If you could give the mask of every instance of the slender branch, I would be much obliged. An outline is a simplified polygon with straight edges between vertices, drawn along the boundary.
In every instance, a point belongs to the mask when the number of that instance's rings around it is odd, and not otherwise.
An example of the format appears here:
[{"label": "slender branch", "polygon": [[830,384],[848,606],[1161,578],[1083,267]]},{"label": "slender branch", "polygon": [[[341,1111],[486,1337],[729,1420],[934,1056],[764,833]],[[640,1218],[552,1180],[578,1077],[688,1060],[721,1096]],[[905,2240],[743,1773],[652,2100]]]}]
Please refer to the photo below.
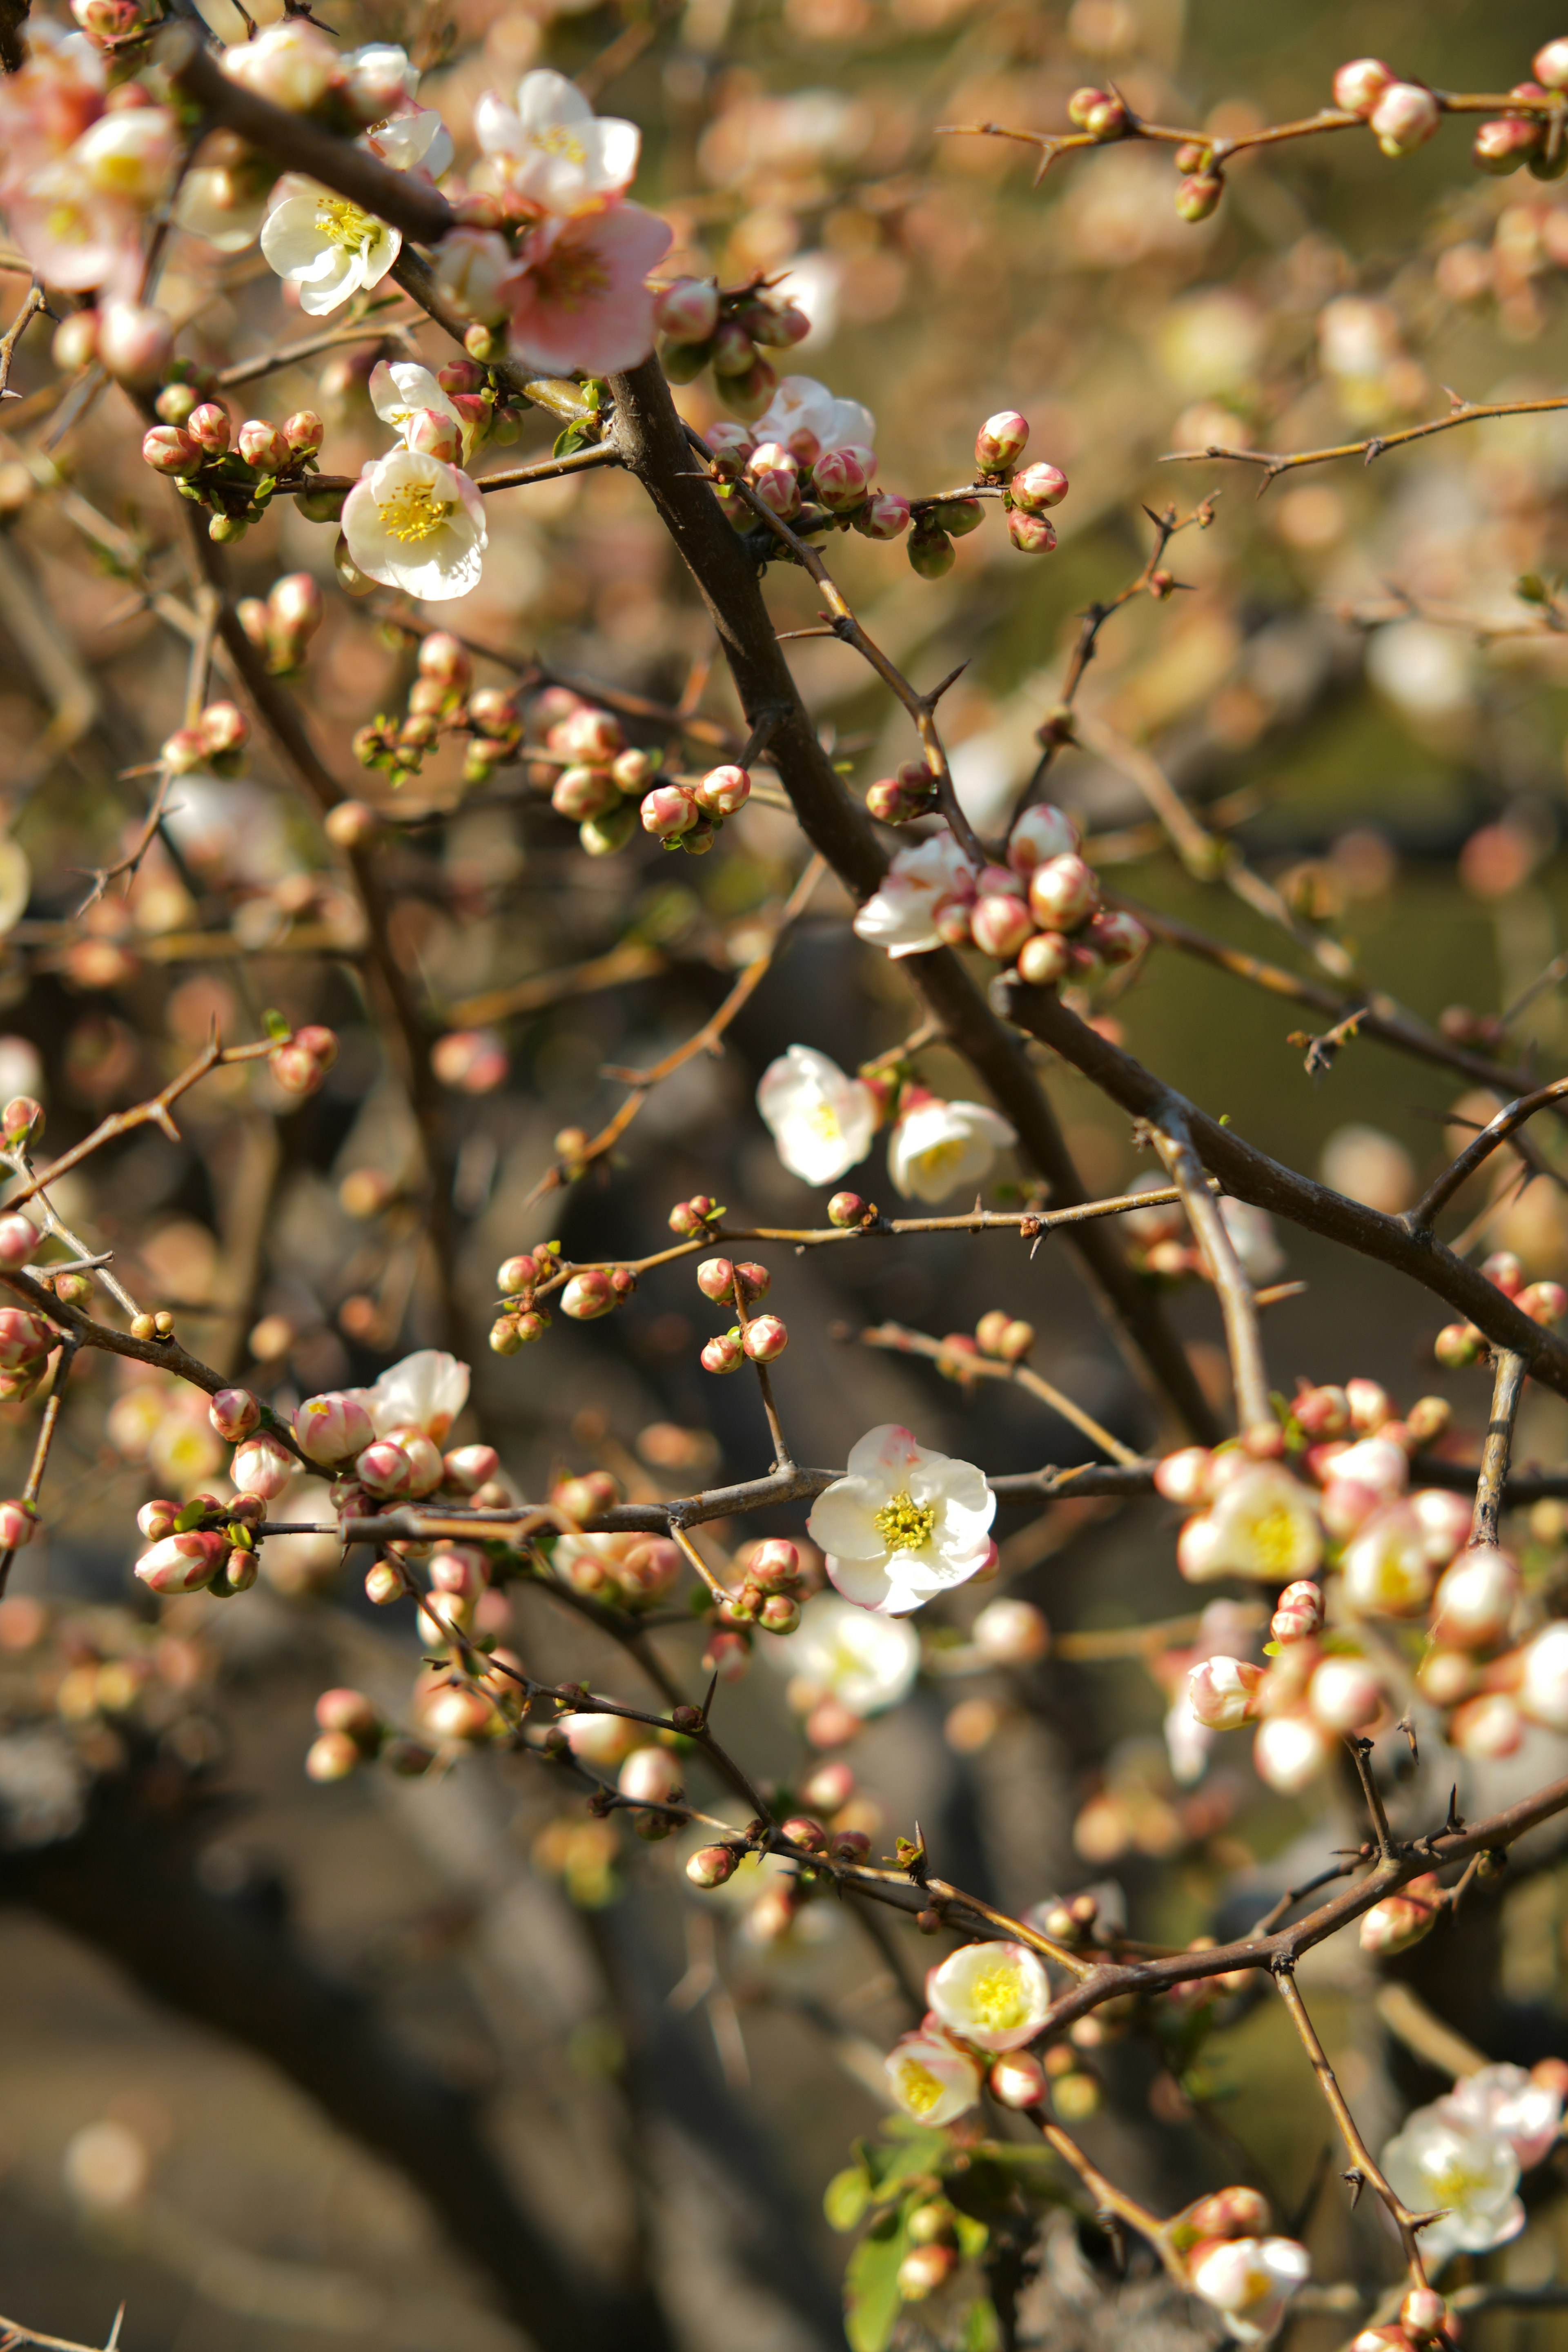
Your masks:
[{"label": "slender branch", "polygon": [[1141,1458],[1072,1400],[1027,1366],[970,1353],[956,1354],[947,1343],[891,1322],[862,1330],[854,1335],[861,1345],[926,1358],[962,1381],[976,1377],[1008,1381],[1029,1391],[1106,1453],[1122,1466],[1137,1464]]},{"label": "slender branch", "polygon": [[1568,1097],[1568,1077],[1530,1093],[1505,1107],[1477,1134],[1446,1171],[1429,1187],[1416,1205],[1405,1214],[1405,1221],[1413,1234],[1428,1230],[1438,1212],[1487,1158],[1536,1111]]},{"label": "slender branch", "polygon": [[1510,402],[1476,403],[1457,399],[1447,415],[1348,443],[1293,453],[1270,453],[1210,445],[1201,449],[1164,453],[1158,462],[1172,463],[1217,459],[1254,465],[1262,468],[1259,495],[1284,473],[1308,466],[1359,456],[1369,465],[1385,453],[1463,425],[1521,415],[1557,412],[1568,407],[1568,394]]},{"label": "slender branch", "polygon": [[[7,1213],[20,1208],[68,1171],[75,1168],[106,1144],[144,1125],[154,1123],[170,1140],[179,1141],[179,1131],[172,1117],[172,1106],[214,1068],[264,1058],[276,1049],[271,1039],[233,1048],[221,1046],[215,1035],[192,1063],[156,1095],[129,1108],[108,1115],[89,1135],[51,1162],[41,1173],[31,1175],[5,1202]],[[61,1228],[62,1234],[80,1255],[83,1245]]]},{"label": "slender branch", "polygon": [[1119,2189],[1091,2161],[1063,2129],[1037,2109],[1029,2114],[1045,2141],[1083,2182],[1096,2200],[1097,2212],[1113,2215],[1139,2231],[1154,2248],[1168,2273],[1181,2288],[1187,2289],[1189,2283],[1179,2256],[1175,2252],[1158,2217],[1125,2192]]},{"label": "slender branch", "polygon": [[[100,2347],[90,2347],[36,2331],[16,2321],[0,2317],[0,2336],[6,2346],[26,2345],[41,2347],[43,2352],[100,2352]],[[117,2311],[111,2328],[101,2352],[118,2352],[121,2327],[126,2307],[121,2304]]]},{"label": "slender branch", "polygon": [[1154,1142],[1161,1158],[1181,1192],[1184,1205],[1206,1262],[1221,1306],[1233,1373],[1238,1420],[1244,1432],[1275,1431],[1254,1294],[1215,1198],[1194,1151],[1184,1118],[1175,1110],[1153,1121]]},{"label": "slender branch", "polygon": [[[72,1366],[80,1343],[76,1335],[68,1333],[63,1339],[55,1365],[51,1388],[40,1422],[28,1475],[21,1499],[28,1507],[36,1507],[41,1489]],[[15,1548],[0,1549],[0,1596],[4,1596],[15,1558]]]},{"label": "slender branch", "polygon": [[219,389],[237,389],[261,377],[337,347],[376,341],[395,333],[409,314],[400,313],[395,318],[379,318],[374,310],[363,320],[352,325],[325,330],[289,344],[273,346],[220,372],[216,381]]},{"label": "slender branch", "polygon": [[1499,1523],[1507,1481],[1515,1423],[1526,1371],[1524,1359],[1506,1348],[1497,1352],[1492,1402],[1476,1495],[1469,1541],[1472,1547],[1497,1549],[1499,1542]]},{"label": "slender branch", "polygon": [[48,306],[41,283],[35,278],[11,325],[0,338],[0,399],[21,397],[8,390],[9,377],[16,352],[21,338],[34,316],[47,315]]}]

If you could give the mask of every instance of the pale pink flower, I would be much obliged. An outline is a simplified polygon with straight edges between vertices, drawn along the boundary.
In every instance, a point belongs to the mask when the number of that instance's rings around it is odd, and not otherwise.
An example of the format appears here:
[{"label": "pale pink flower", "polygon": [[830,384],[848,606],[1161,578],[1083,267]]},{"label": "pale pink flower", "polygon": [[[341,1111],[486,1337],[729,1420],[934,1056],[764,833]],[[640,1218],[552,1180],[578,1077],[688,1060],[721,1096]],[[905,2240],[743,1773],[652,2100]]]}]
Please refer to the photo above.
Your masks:
[{"label": "pale pink flower", "polygon": [[440,1445],[468,1401],[470,1381],[469,1366],[444,1351],[430,1349],[416,1351],[384,1371],[370,1390],[361,1392],[378,1435],[387,1435],[411,1427]]},{"label": "pale pink flower", "polygon": [[1205,1581],[1233,1574],[1284,1583],[1310,1574],[1321,1558],[1322,1539],[1315,1496],[1282,1466],[1239,1458],[1243,1465],[1230,1475],[1207,1512],[1184,1525],[1178,1541],[1177,1565],[1189,1581]]},{"label": "pale pink flower", "polygon": [[979,1468],[920,1445],[906,1428],[889,1423],[869,1431],[849,1452],[847,1473],[819,1495],[807,1521],[808,1531],[827,1555],[828,1575],[841,1593],[862,1608],[895,1615],[910,1612],[938,1592],[967,1580],[988,1562],[995,1498]]},{"label": "pale pink flower", "polygon": [[1435,1580],[1422,1522],[1408,1503],[1394,1503],[1372,1514],[1346,1547],[1342,1562],[1344,1594],[1354,1608],[1378,1614],[1406,1618],[1422,1612],[1431,1596]]},{"label": "pale pink flower", "polygon": [[1269,1716],[1260,1724],[1254,1743],[1254,1764],[1261,1779],[1279,1794],[1297,1795],[1324,1770],[1338,1743],[1304,1709],[1295,1708]]},{"label": "pale pink flower", "polygon": [[859,908],[852,925],[857,937],[884,948],[892,959],[938,947],[942,942],[935,920],[941,909],[953,901],[967,903],[975,896],[975,877],[968,860],[945,825],[917,845],[896,853],[879,889]]},{"label": "pale pink flower", "polygon": [[519,210],[565,219],[597,212],[615,205],[637,174],[641,133],[632,121],[612,117],[599,118],[570,80],[552,69],[536,69],[522,77],[514,110],[493,90],[483,92],[474,110],[474,132],[489,162],[495,183]]},{"label": "pale pink flower", "polygon": [[901,2109],[918,2122],[933,2126],[943,2126],[979,2103],[982,2074],[977,2061],[941,2032],[924,2027],[903,2036],[885,2061],[891,2095]]},{"label": "pale pink flower", "polygon": [[1508,2139],[1521,2170],[1527,2170],[1542,2162],[1558,2139],[1563,2116],[1563,2095],[1548,2084],[1537,2082],[1522,2066],[1494,2063],[1457,2082],[1451,2093],[1435,2104],[1439,2117],[1462,2130],[1482,2130]]},{"label": "pale pink flower", "polygon": [[648,357],[654,346],[654,297],[645,280],[671,245],[671,230],[663,220],[634,205],[622,204],[612,210],[565,220],[547,218],[528,235],[522,249],[521,267],[510,282],[511,355],[522,364],[560,373],[579,370],[600,375],[628,371]]},{"label": "pale pink flower", "polygon": [[961,1948],[927,1973],[926,1996],[935,2018],[951,2032],[992,2053],[1020,2048],[1039,2032],[1050,2006],[1050,1985],[1046,1969],[1034,1951],[1011,1942],[976,1942]]},{"label": "pale pink flower", "polygon": [[1381,2151],[1381,2164],[1391,2186],[1410,2210],[1423,2212],[1441,2209],[1440,2218],[1423,2229],[1420,2241],[1427,2264],[1434,2273],[1455,2252],[1484,2252],[1508,2242],[1524,2227],[1524,2209],[1516,2192],[1521,2167],[1510,2138],[1501,2132],[1448,2119],[1446,2101],[1413,2111],[1401,2130]]}]

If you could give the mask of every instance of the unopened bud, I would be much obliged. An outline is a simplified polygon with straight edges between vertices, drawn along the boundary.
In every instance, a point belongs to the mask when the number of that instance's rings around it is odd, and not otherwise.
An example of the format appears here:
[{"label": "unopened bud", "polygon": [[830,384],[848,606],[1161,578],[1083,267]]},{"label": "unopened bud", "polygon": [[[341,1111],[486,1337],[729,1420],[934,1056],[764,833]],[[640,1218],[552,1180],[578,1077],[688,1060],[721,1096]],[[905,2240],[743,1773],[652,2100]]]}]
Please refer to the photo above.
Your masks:
[{"label": "unopened bud", "polygon": [[1043,2105],[1047,2095],[1046,2077],[1040,2063],[1025,2051],[1006,2053],[994,2060],[987,2082],[993,2096],[1005,2107],[1016,2110],[1027,2110]]},{"label": "unopened bud", "polygon": [[729,1374],[742,1370],[746,1359],[738,1333],[731,1331],[710,1339],[701,1349],[700,1360],[704,1370],[713,1374]]},{"label": "unopened bud", "polygon": [[1223,175],[1211,171],[1187,175],[1179,183],[1175,199],[1175,208],[1178,217],[1190,224],[1197,224],[1211,216],[1217,208],[1225,190]]},{"label": "unopened bud", "polygon": [[287,439],[278,428],[267,420],[248,419],[241,425],[237,439],[237,451],[245,463],[262,474],[274,475],[288,472],[292,457]]},{"label": "unopened bud", "polygon": [[858,1228],[874,1211],[861,1196],[852,1192],[845,1191],[834,1194],[829,1201],[826,1213],[829,1223],[838,1229]]},{"label": "unopened bud", "polygon": [[999,412],[989,418],[977,434],[975,446],[976,468],[983,474],[1002,473],[1016,465],[1028,441],[1029,427],[1026,419],[1016,412]]},{"label": "unopened bud", "polygon": [[1436,1874],[1426,1873],[1410,1881],[1405,1888],[1377,1903],[1362,1917],[1359,1941],[1363,1951],[1384,1958],[1410,1948],[1427,1934],[1437,1919],[1441,1891]]},{"label": "unopened bud", "polygon": [[209,1405],[209,1419],[216,1433],[228,1444],[237,1444],[258,1427],[261,1417],[261,1408],[257,1399],[247,1390],[226,1389],[214,1395]]},{"label": "unopened bud", "polygon": [[787,1330],[782,1320],[771,1314],[752,1318],[747,1326],[742,1338],[743,1353],[752,1361],[763,1364],[771,1363],[783,1354],[788,1343]]}]

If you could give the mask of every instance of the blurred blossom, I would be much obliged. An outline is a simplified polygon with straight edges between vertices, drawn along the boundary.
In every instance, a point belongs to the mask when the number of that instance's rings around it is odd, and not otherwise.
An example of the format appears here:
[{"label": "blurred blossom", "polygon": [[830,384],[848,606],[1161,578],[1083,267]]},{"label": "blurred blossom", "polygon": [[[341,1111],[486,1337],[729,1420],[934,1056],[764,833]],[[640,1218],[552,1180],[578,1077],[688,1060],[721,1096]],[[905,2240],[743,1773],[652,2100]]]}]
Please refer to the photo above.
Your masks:
[{"label": "blurred blossom", "polygon": [[1248,296],[1231,289],[1209,289],[1173,303],[1164,313],[1156,332],[1155,346],[1160,365],[1176,391],[1187,398],[1209,398],[1243,390],[1249,382],[1264,348],[1267,320],[1257,304]]},{"label": "blurred blossom", "polygon": [[1393,2189],[1411,2210],[1421,2212],[1447,2209],[1422,2232],[1422,2251],[1434,2272],[1455,2252],[1482,2252],[1513,2239],[1524,2226],[1524,2208],[1516,2192],[1521,2166],[1509,2138],[1497,2129],[1450,2120],[1447,2101],[1414,2110],[1400,2131],[1382,2150],[1380,2161]]},{"label": "blurred blossom", "polygon": [[1542,2162],[1556,2143],[1563,2114],[1562,2091],[1550,2083],[1535,2081],[1524,2068],[1509,2063],[1489,2064],[1458,2081],[1451,2094],[1435,2105],[1443,2120],[1463,2130],[1489,2132],[1508,2141],[1522,2171]]},{"label": "blurred blossom", "polygon": [[1375,686],[1411,716],[1420,719],[1440,719],[1468,708],[1473,698],[1475,656],[1473,647],[1459,631],[1441,628],[1417,618],[1390,623],[1377,629],[1370,639],[1366,657],[1366,672]]},{"label": "blurred blossom", "polygon": [[1413,1203],[1417,1191],[1416,1172],[1409,1153],[1394,1139],[1372,1127],[1354,1122],[1336,1129],[1326,1141],[1320,1160],[1321,1180],[1332,1190],[1391,1216],[1400,1213]]},{"label": "blurred blossom", "polygon": [[821,1592],[805,1601],[797,1631],[787,1643],[767,1643],[763,1654],[779,1668],[821,1689],[861,1717],[877,1714],[900,1704],[913,1686],[920,1662],[920,1637],[904,1619],[875,1614],[833,1595]]},{"label": "blurred blossom", "polygon": [[879,1105],[870,1088],[858,1079],[849,1078],[827,1055],[807,1046],[794,1045],[765,1071],[757,1089],[757,1108],[773,1135],[783,1166],[809,1184],[831,1183],[867,1156],[879,1121]]}]

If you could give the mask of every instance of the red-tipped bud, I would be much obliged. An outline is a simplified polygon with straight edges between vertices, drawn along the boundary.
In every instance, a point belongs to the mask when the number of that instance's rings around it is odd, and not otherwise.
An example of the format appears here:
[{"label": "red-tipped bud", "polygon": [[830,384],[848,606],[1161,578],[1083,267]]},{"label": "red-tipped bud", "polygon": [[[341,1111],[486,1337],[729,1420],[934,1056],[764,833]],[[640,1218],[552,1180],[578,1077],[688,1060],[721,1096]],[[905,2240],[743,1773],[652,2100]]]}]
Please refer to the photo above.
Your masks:
[{"label": "red-tipped bud", "polygon": [[1035,921],[1027,907],[1016,896],[994,894],[979,897],[970,910],[971,935],[977,949],[998,961],[1008,961],[1017,955],[1035,931]]},{"label": "red-tipped bud", "polygon": [[870,1204],[856,1192],[845,1191],[835,1193],[828,1202],[826,1213],[829,1223],[837,1228],[858,1228],[873,1212]]},{"label": "red-tipped bud", "polygon": [[307,572],[296,572],[279,577],[269,591],[267,604],[268,615],[276,627],[289,636],[302,640],[313,634],[324,616],[324,600],[319,583]]},{"label": "red-tipped bud", "polygon": [[0,1501],[0,1550],[13,1551],[30,1544],[37,1525],[37,1513],[35,1506],[21,1497]]},{"label": "red-tipped bud", "polygon": [[699,823],[700,813],[691,796],[675,784],[657,787],[643,799],[640,809],[641,823],[645,830],[658,839],[678,839]]},{"label": "red-tipped bud", "polygon": [[181,1507],[177,1501],[156,1497],[142,1506],[137,1514],[137,1525],[143,1537],[153,1543],[160,1542],[174,1532]]},{"label": "red-tipped bud", "polygon": [[738,1334],[732,1331],[711,1338],[702,1348],[700,1360],[704,1370],[713,1374],[727,1374],[741,1370],[746,1360]]},{"label": "red-tipped bud", "polygon": [[329,1784],[346,1779],[365,1762],[364,1749],[345,1732],[330,1731],[321,1733],[307,1750],[304,1769],[309,1778],[321,1784]]},{"label": "red-tipped bud", "polygon": [[1099,903],[1099,884],[1093,869],[1078,855],[1070,853],[1047,860],[1035,868],[1029,878],[1029,906],[1036,919],[1047,931],[1071,931],[1095,911]]},{"label": "red-tipped bud", "polygon": [[1042,513],[1059,503],[1069,488],[1068,479],[1061,468],[1047,462],[1035,462],[1016,473],[1008,487],[1013,506],[1032,513]]},{"label": "red-tipped bud", "polygon": [[184,428],[187,435],[208,457],[217,458],[227,455],[231,441],[231,422],[227,410],[220,404],[204,401],[194,407],[185,419]]},{"label": "red-tipped bud", "polygon": [[241,1389],[226,1389],[214,1395],[209,1405],[209,1420],[216,1433],[228,1444],[237,1444],[258,1427],[261,1417],[261,1408],[257,1399],[247,1391]]},{"label": "red-tipped bud", "polygon": [[1211,216],[1217,208],[1224,193],[1225,183],[1222,175],[1213,171],[1189,174],[1179,183],[1174,202],[1178,217],[1190,224],[1197,224]]},{"label": "red-tipped bud", "polygon": [[686,1864],[686,1875],[694,1885],[705,1889],[716,1888],[727,1883],[737,1868],[739,1858],[733,1849],[726,1845],[711,1845],[699,1849]]},{"label": "red-tipped bud", "polygon": [[1441,1895],[1439,1880],[1429,1872],[1409,1881],[1404,1888],[1376,1904],[1362,1917],[1359,1938],[1363,1950],[1382,1958],[1405,1950],[1424,1937],[1436,1922]]},{"label": "red-tipped bud", "polygon": [[875,541],[890,541],[900,537],[910,526],[910,509],[908,499],[900,494],[884,491],[871,495],[854,515],[853,527],[860,534]]},{"label": "red-tipped bud", "polygon": [[1464,1322],[1456,1322],[1446,1327],[1438,1333],[1434,1343],[1434,1357],[1438,1363],[1448,1369],[1459,1369],[1477,1363],[1486,1352],[1488,1344],[1484,1336],[1476,1326]]},{"label": "red-tipped bud", "polygon": [[1431,2287],[1410,2288],[1400,2305],[1399,2320],[1407,2336],[1415,2346],[1430,2343],[1443,2336],[1447,2319],[1447,2306],[1444,2296]]},{"label": "red-tipped bud", "polygon": [[588,1268],[570,1278],[562,1293],[560,1300],[562,1311],[570,1318],[575,1320],[595,1319],[613,1310],[618,1302],[616,1293],[609,1274],[600,1268]]},{"label": "red-tipped bud", "polygon": [[1369,119],[1384,93],[1395,79],[1389,68],[1379,59],[1364,58],[1345,63],[1335,73],[1332,85],[1333,104],[1339,109]]},{"label": "red-tipped bud", "polygon": [[751,776],[746,769],[728,763],[709,771],[693,789],[691,798],[707,815],[725,818],[733,814],[746,803],[752,789]]},{"label": "red-tipped bud", "polygon": [[172,1534],[154,1544],[136,1561],[133,1574],[150,1589],[164,1595],[200,1589],[210,1583],[222,1566],[229,1548],[226,1537],[218,1531],[191,1531]]},{"label": "red-tipped bud", "polygon": [[26,1265],[37,1248],[39,1236],[30,1220],[19,1213],[0,1217],[0,1266],[14,1268]]},{"label": "red-tipped bud", "polygon": [[654,318],[658,331],[678,343],[696,344],[705,342],[714,333],[719,322],[719,299],[716,282],[709,279],[685,278],[661,289],[655,300]]},{"label": "red-tipped bud", "polygon": [[765,1599],[757,1613],[757,1621],[763,1629],[777,1636],[784,1636],[795,1632],[800,1622],[800,1605],[792,1595],[773,1592]]},{"label": "red-tipped bud", "polygon": [[752,1319],[748,1325],[742,1338],[743,1353],[752,1361],[764,1364],[773,1362],[783,1354],[788,1343],[787,1330],[782,1320],[772,1315],[763,1315]]},{"label": "red-tipped bud", "polygon": [[1024,2051],[1005,2053],[993,2062],[987,2082],[993,2096],[1005,2107],[1023,2112],[1042,2105],[1047,2095],[1045,2074],[1038,2061]]},{"label": "red-tipped bud", "polygon": [[1004,472],[1016,465],[1026,446],[1029,436],[1029,424],[1019,413],[1004,411],[992,415],[980,429],[975,442],[975,459],[978,472],[988,475]]},{"label": "red-tipped bud", "polygon": [[1280,1644],[1308,1639],[1319,1631],[1323,1622],[1323,1598],[1321,1589],[1308,1579],[1289,1584],[1280,1593],[1270,1624],[1270,1639]]},{"label": "red-tipped bud", "polygon": [[289,471],[292,460],[288,441],[280,431],[268,420],[249,419],[241,425],[237,439],[238,451],[245,463],[262,474],[276,475]]},{"label": "red-tipped bud", "polygon": [[99,314],[98,356],[109,376],[134,389],[152,385],[166,372],[172,355],[173,328],[169,318],[153,307],[133,303],[117,302],[105,305]]},{"label": "red-tipped bud", "polygon": [[142,451],[144,461],[155,470],[169,476],[183,477],[198,472],[205,461],[201,448],[185,431],[174,425],[160,425],[150,429],[143,436]]}]

